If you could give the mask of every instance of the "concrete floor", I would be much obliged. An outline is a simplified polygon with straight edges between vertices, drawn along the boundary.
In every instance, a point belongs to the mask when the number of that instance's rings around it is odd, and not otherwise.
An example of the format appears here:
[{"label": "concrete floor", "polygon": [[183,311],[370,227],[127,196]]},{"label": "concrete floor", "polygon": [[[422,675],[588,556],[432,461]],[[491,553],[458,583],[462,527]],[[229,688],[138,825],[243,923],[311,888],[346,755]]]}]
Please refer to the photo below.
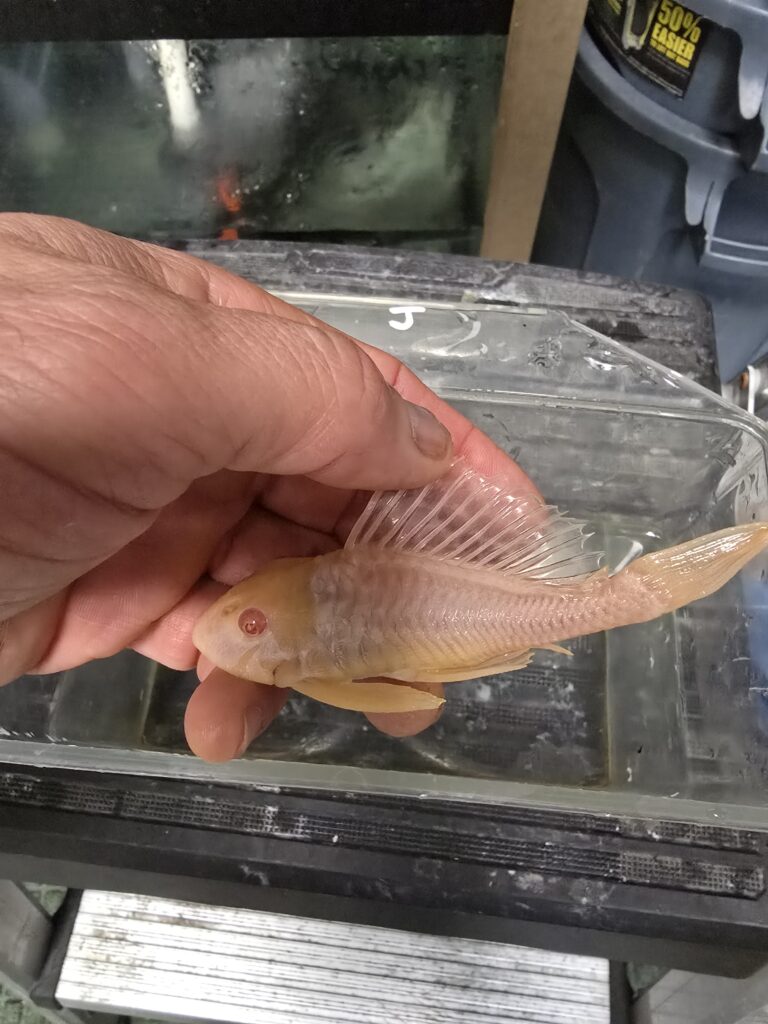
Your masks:
[{"label": "concrete floor", "polygon": [[[44,1024],[45,1019],[35,1012],[34,1008],[0,985],[0,1024]],[[30,883],[25,886],[37,899],[48,913],[54,913],[60,905],[64,897],[66,890],[56,887]]]}]

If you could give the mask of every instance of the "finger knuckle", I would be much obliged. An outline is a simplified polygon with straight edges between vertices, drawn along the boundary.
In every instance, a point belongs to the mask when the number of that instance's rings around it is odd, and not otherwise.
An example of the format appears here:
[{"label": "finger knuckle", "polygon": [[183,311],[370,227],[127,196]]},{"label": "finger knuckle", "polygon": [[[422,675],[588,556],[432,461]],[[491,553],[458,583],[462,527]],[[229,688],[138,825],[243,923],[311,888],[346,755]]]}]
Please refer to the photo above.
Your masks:
[{"label": "finger knuckle", "polygon": [[391,398],[389,390],[375,366],[366,354],[351,341],[343,336],[329,334],[324,337],[324,351],[331,401],[329,410],[345,423],[354,422],[362,446],[383,428],[389,417]]}]

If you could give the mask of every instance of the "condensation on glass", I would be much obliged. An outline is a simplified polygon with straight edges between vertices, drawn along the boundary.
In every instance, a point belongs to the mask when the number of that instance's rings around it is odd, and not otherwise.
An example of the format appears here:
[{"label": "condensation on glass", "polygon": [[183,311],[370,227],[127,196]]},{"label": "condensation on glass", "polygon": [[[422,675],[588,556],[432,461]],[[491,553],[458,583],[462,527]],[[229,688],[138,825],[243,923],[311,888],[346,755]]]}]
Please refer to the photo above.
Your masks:
[{"label": "condensation on glass", "polygon": [[[440,723],[417,737],[397,741],[373,731],[364,717],[295,698],[244,758],[227,766],[205,766],[186,751],[182,730],[183,708],[196,683],[194,673],[174,673],[129,653],[52,678],[26,678],[0,690],[0,759],[31,763],[54,763],[261,784],[288,784],[430,793],[561,806],[742,822],[764,805],[768,773],[768,560],[762,557],[712,597],[655,621],[573,642],[573,659],[541,652],[527,669],[504,677],[452,685]],[[549,501],[590,524],[611,568],[629,558],[740,522],[768,518],[768,431],[762,423],[694,384],[559,314],[533,309],[304,295],[286,296],[329,323],[397,355],[522,465]]]},{"label": "condensation on glass", "polygon": [[0,208],[68,216],[127,235],[158,240],[182,237],[316,237],[364,241],[455,251],[477,249],[504,46],[503,36],[345,39],[294,39],[18,44],[0,44]]}]

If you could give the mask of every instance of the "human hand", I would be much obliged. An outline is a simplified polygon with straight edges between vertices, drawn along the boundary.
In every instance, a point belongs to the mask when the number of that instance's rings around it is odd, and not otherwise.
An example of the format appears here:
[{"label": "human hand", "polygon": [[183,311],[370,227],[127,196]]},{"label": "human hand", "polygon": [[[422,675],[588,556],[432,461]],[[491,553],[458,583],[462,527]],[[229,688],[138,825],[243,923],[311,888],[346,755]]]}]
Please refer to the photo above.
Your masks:
[{"label": "human hand", "polygon": [[[227,588],[275,557],[315,555],[339,546],[358,490],[421,486],[445,472],[455,450],[485,473],[531,487],[519,468],[458,413],[440,400],[393,356],[363,345],[225,271],[177,252],[138,243],[57,218],[0,214],[0,684],[28,672],[55,673],[130,647],[176,670],[197,669],[202,681],[189,702],[184,726],[190,748],[208,761],[235,758],[275,718],[288,694],[232,677],[199,660],[190,638],[198,615]],[[369,716],[376,726],[394,735],[409,735],[431,724],[437,713]]]}]

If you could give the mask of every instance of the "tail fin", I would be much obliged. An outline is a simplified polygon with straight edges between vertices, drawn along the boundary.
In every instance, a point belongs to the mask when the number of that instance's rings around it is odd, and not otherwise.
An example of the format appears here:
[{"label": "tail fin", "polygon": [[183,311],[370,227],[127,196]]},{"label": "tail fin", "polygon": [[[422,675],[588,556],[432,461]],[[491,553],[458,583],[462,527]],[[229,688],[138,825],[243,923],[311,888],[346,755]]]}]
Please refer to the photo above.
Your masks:
[{"label": "tail fin", "polygon": [[714,593],[738,573],[747,563],[768,547],[768,523],[760,522],[728,528],[668,549],[646,555],[632,563],[622,572],[639,581],[659,603],[658,614],[670,612]]}]

